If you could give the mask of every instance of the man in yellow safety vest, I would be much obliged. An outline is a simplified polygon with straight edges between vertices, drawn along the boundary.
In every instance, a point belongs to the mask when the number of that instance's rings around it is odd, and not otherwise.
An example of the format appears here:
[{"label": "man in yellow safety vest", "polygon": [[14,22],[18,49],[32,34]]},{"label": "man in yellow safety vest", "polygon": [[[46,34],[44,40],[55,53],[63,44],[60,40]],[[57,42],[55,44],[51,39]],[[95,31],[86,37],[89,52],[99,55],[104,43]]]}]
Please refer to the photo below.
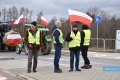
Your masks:
[{"label": "man in yellow safety vest", "polygon": [[75,54],[76,62],[75,60],[75,65],[76,71],[81,71],[79,68],[79,62],[80,58],[79,60],[80,56],[80,47],[81,37],[79,36],[81,36],[79,31],[78,30],[78,25],[76,24],[75,23],[72,27],[72,31],[68,33],[67,37],[64,39],[68,42],[69,42],[70,58],[70,68],[69,72],[73,71],[74,67],[74,56]]},{"label": "man in yellow safety vest", "polygon": [[62,26],[62,22],[58,20],[55,22],[55,24],[56,28],[54,29],[53,34],[53,39],[55,51],[54,62],[54,72],[57,73],[62,73],[62,71],[59,67],[59,61],[61,56],[61,52],[63,43],[63,34],[61,30],[60,29]]},{"label": "man in yellow safety vest", "polygon": [[84,60],[84,66],[83,66],[80,68],[87,69],[88,69],[92,67],[92,65],[90,65],[90,62],[87,56],[87,54],[89,46],[91,34],[91,32],[88,26],[87,25],[83,25],[82,27],[81,38],[81,48],[82,56]]},{"label": "man in yellow safety vest", "polygon": [[41,33],[39,29],[37,29],[36,24],[37,24],[34,20],[31,24],[30,29],[27,30],[25,34],[25,38],[24,36],[25,40],[25,44],[27,45],[28,49],[28,68],[27,72],[30,73],[31,73],[32,60],[32,56],[34,58],[33,61],[33,72],[38,72],[36,70],[37,66],[38,52],[40,48],[41,46],[42,48],[42,38]]}]

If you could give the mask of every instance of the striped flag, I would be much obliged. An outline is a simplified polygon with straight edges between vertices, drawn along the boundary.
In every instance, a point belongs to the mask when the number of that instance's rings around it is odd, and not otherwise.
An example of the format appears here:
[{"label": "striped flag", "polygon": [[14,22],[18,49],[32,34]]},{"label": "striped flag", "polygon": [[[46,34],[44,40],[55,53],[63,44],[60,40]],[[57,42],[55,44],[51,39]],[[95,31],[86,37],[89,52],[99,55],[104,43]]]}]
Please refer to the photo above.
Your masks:
[{"label": "striped flag", "polygon": [[47,20],[42,16],[41,15],[40,24],[42,24],[47,26],[48,24]]},{"label": "striped flag", "polygon": [[91,17],[84,13],[76,11],[69,9],[68,10],[70,22],[78,21],[89,26],[91,25],[93,19]]},{"label": "striped flag", "polygon": [[8,79],[0,74],[0,80],[6,80]]},{"label": "striped flag", "polygon": [[16,26],[16,24],[21,23],[25,22],[24,21],[24,19],[23,14],[11,25]]}]

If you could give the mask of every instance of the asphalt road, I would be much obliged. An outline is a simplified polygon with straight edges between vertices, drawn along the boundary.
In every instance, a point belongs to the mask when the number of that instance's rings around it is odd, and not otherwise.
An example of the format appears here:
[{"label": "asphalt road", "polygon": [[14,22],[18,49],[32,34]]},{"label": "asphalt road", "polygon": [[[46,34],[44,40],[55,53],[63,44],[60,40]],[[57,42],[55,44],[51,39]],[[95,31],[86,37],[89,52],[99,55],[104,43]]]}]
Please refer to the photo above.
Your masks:
[{"label": "asphalt road", "polygon": [[[7,65],[5,66],[4,64],[4,67],[2,62],[4,61],[4,62],[8,61],[6,62],[14,61],[12,60],[7,60],[5,61],[6,60],[1,60],[0,63],[0,74],[8,78],[8,80],[17,80],[15,76],[20,73],[19,68],[18,70],[18,74],[17,71],[17,66],[16,68],[15,65],[19,65],[20,63],[15,62],[15,64],[9,64],[9,67]],[[93,67],[98,68],[103,68],[105,66],[119,66],[120,64],[120,62],[115,60],[110,60],[98,58],[97,59],[95,58],[90,58],[91,64]],[[25,62],[26,66],[25,64],[24,67],[27,67],[27,54],[26,56],[23,51],[21,54],[17,54],[14,52],[0,52],[0,56],[4,56],[16,58],[14,60],[24,60],[26,63]],[[53,63],[54,55],[55,54],[46,55],[42,55],[40,52],[39,54],[38,61],[50,63]],[[62,55],[60,60],[60,64],[64,64],[65,66],[69,66],[69,62],[70,58],[69,55]],[[83,59],[82,58],[81,56],[80,59],[80,65],[81,67],[84,63]],[[8,68],[11,67],[14,66],[12,69],[7,69],[5,68],[8,67]],[[26,68],[24,68],[24,72],[26,72]],[[13,72],[11,74],[10,70]]]}]

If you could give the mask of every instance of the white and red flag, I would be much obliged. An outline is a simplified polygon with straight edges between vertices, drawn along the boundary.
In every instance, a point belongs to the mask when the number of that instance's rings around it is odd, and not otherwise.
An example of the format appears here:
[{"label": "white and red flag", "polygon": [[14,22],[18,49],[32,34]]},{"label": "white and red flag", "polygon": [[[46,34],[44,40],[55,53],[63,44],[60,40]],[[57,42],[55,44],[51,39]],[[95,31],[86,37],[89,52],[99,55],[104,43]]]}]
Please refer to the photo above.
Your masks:
[{"label": "white and red flag", "polygon": [[24,19],[23,14],[12,24],[15,25],[19,23],[23,23],[24,21]]},{"label": "white and red flag", "polygon": [[6,80],[8,79],[0,74],[0,80]]},{"label": "white and red flag", "polygon": [[82,12],[75,11],[70,9],[68,9],[70,22],[78,21],[86,25],[90,26],[92,22],[93,19],[89,16],[86,14]]},{"label": "white and red flag", "polygon": [[41,15],[40,24],[46,25],[47,26],[49,24],[46,19],[42,16]]},{"label": "white and red flag", "polygon": [[7,37],[8,44],[11,45],[15,45],[19,44],[22,40],[21,36],[19,35],[21,34],[9,34]]}]

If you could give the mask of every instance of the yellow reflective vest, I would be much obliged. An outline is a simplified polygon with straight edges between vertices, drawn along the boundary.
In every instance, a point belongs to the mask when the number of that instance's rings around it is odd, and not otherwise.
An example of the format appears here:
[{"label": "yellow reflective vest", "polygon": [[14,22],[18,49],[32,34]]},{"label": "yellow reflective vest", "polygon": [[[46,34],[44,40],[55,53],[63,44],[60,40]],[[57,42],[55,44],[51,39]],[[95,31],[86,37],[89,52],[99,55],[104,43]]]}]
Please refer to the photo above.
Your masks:
[{"label": "yellow reflective vest", "polygon": [[[58,30],[60,33],[59,40],[62,45],[64,40],[63,39],[63,35],[62,31],[58,28],[57,28],[53,31]],[[54,45],[56,43],[55,38],[53,35]]]},{"label": "yellow reflective vest", "polygon": [[85,34],[84,41],[83,45],[86,46],[84,45],[89,45],[90,42],[91,32],[88,28],[88,30],[83,30],[83,31]]},{"label": "yellow reflective vest", "polygon": [[34,37],[31,33],[31,31],[30,33],[28,29],[28,41],[29,43],[34,44],[35,42],[36,45],[40,45],[40,30],[37,30],[36,35],[36,37]]},{"label": "yellow reflective vest", "polygon": [[79,30],[76,35],[75,37],[75,35],[73,31],[72,31],[70,35],[70,37],[74,36],[75,38],[71,41],[69,43],[69,48],[76,47],[78,47],[76,46],[80,47],[81,37]]}]

